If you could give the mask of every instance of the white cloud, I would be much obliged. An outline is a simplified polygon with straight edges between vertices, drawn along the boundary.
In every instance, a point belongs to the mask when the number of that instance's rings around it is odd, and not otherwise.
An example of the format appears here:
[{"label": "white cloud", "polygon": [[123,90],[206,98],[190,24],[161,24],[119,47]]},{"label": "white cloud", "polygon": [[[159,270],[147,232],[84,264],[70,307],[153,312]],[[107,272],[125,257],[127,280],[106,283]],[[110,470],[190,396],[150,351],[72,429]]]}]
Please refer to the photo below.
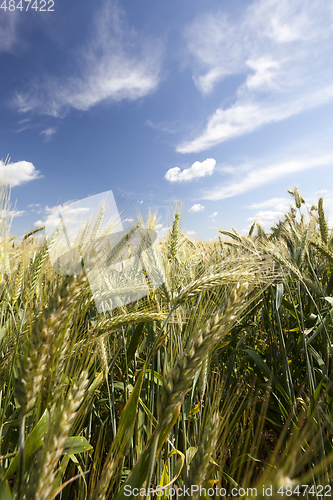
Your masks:
[{"label": "white cloud", "polygon": [[277,163],[258,168],[251,168],[247,167],[247,173],[243,172],[241,177],[235,177],[229,185],[218,186],[212,190],[203,194],[203,199],[216,200],[220,200],[235,196],[272,182],[278,179],[286,176],[292,173],[308,170],[313,168],[327,166],[333,163],[333,154],[313,157],[301,157],[290,160]]},{"label": "white cloud", "polygon": [[205,15],[200,15],[186,31],[185,35],[188,48],[194,59],[194,81],[198,88],[204,93],[209,93],[220,80],[227,76],[241,71],[241,67],[239,62],[242,58],[242,47],[238,40],[237,31],[240,27],[229,22],[224,13],[212,13]]},{"label": "white cloud", "polygon": [[41,220],[39,220],[34,223],[34,227],[37,228],[43,227],[45,223]]},{"label": "white cloud", "polygon": [[253,217],[249,217],[247,220],[249,223],[248,228],[242,231],[243,235],[248,234],[250,228],[254,222],[258,223],[265,231],[269,230],[274,224],[278,223],[278,221],[283,219],[286,211],[271,210],[272,211],[266,210],[268,211],[260,211],[256,213]]},{"label": "white cloud", "polygon": [[157,242],[161,242],[165,240],[166,237],[169,233],[171,229],[171,227],[169,226],[163,226],[163,224],[159,223],[161,224],[156,224],[155,229],[155,230],[157,234]]},{"label": "white cloud", "polygon": [[212,69],[206,74],[195,79],[195,82],[197,86],[202,92],[204,94],[209,94],[213,89],[216,83],[225,76],[224,72],[223,72],[222,68],[215,68],[213,69]]},{"label": "white cloud", "polygon": [[150,93],[156,89],[159,79],[160,58],[161,54],[158,41],[142,42],[134,31],[125,25],[118,9],[113,1],[107,0],[96,16],[94,24],[94,33],[89,42],[78,53],[72,54],[73,60],[71,74],[63,77],[47,75],[41,80],[29,83],[29,90],[25,92],[17,92],[14,97],[14,105],[22,112],[33,111],[54,116],[62,116],[71,108],[82,110],[87,110],[101,102],[119,101],[125,99],[137,99]]},{"label": "white cloud", "polygon": [[28,207],[31,211],[31,212],[35,213],[40,214],[44,212],[44,209],[42,209],[40,204],[38,203],[34,204],[33,202],[33,204],[29,204]]},{"label": "white cloud", "polygon": [[84,207],[70,208],[69,210],[68,206],[75,202],[74,200],[70,200],[62,204],[58,205],[52,207],[46,206],[45,210],[48,214],[52,215],[56,214],[58,217],[58,212],[60,211],[64,211],[69,215],[73,215],[79,213],[86,213],[92,210],[88,207]]},{"label": "white cloud", "polygon": [[28,205],[32,212],[37,212],[38,214],[42,214],[43,219],[35,222],[34,225],[35,227],[39,227],[39,225],[45,225],[45,223],[53,224],[55,227],[59,222],[59,216],[57,211],[60,210],[67,214],[68,206],[73,202],[71,201],[63,203],[64,204],[51,207],[47,206],[43,209],[37,210],[32,207],[40,207],[40,204],[34,204]]},{"label": "white cloud", "polygon": [[328,85],[325,89],[321,89],[317,93],[313,92],[309,95],[302,95],[298,98],[295,96],[293,100],[278,104],[272,104],[249,102],[238,102],[232,106],[225,110],[220,108],[209,118],[206,128],[199,136],[192,140],[182,143],[176,148],[179,153],[197,153],[208,149],[220,143],[253,131],[263,125],[283,120],[297,114],[305,109],[313,108],[333,99],[333,85]]},{"label": "white cloud", "polygon": [[46,129],[42,131],[41,131],[40,135],[44,135],[46,139],[48,139],[56,132],[56,128],[50,127]]},{"label": "white cloud", "polygon": [[14,187],[33,180],[40,178],[41,176],[40,172],[35,169],[34,165],[30,162],[25,161],[21,161],[14,163],[4,164],[6,163],[0,160],[0,184],[8,184],[9,186]]},{"label": "white cloud", "polygon": [[149,119],[147,119],[145,123],[145,125],[153,129],[164,132],[172,134],[176,133],[179,129],[174,123],[165,122],[157,123]]},{"label": "white cloud", "polygon": [[243,82],[236,91],[234,103],[230,106],[220,107],[209,117],[201,133],[180,144],[176,150],[182,153],[200,152],[220,143],[254,130],[264,125],[285,119],[312,107],[319,106],[333,100],[333,9],[329,2],[322,0],[309,1],[295,0],[256,0],[242,13],[241,18],[230,20],[221,12],[208,14],[195,20],[186,32],[186,39],[189,50],[193,56],[194,80],[199,90],[204,93],[212,92],[219,82],[228,75],[243,75]]},{"label": "white cloud", "polygon": [[281,64],[264,56],[257,59],[247,61],[247,65],[253,70],[253,74],[247,77],[246,85],[248,89],[264,89],[265,87],[269,88],[274,85],[275,77],[278,72]]},{"label": "white cloud", "polygon": [[213,214],[209,215],[209,218],[214,219],[218,214],[218,212],[214,212]]},{"label": "white cloud", "polygon": [[0,210],[0,218],[3,217],[10,217],[8,218],[20,217],[26,214],[26,211],[9,210],[3,209],[4,210]]},{"label": "white cloud", "polygon": [[187,211],[191,213],[198,212],[204,210],[204,206],[203,206],[200,204],[195,204]]},{"label": "white cloud", "polygon": [[194,236],[196,233],[196,231],[192,230],[188,230],[186,233],[187,236]]},{"label": "white cloud", "polygon": [[278,218],[284,215],[284,211],[278,211],[274,210],[276,211],[259,211],[255,216],[251,217],[250,216],[247,220],[251,222],[255,221],[260,222],[267,221],[272,222]]},{"label": "white cloud", "polygon": [[45,208],[45,215],[43,224],[47,223],[50,227],[55,226],[56,227],[59,223],[59,214],[66,215],[66,217],[71,217],[75,218],[78,214],[86,214],[87,218],[89,211],[91,214],[91,208],[87,207],[81,207],[67,208],[73,203],[73,199],[62,204],[51,207],[47,206]]},{"label": "white cloud", "polygon": [[290,199],[286,198],[271,198],[271,199],[261,202],[257,203],[253,203],[249,208],[258,209],[264,208],[268,208],[272,207],[279,211],[283,211],[288,210],[288,209],[291,204],[291,197]]},{"label": "white cloud", "polygon": [[209,175],[213,174],[216,163],[216,159],[208,158],[202,162],[196,161],[190,168],[182,170],[178,167],[171,168],[166,172],[165,177],[169,182],[179,182],[188,181]]},{"label": "white cloud", "polygon": [[258,203],[254,203],[248,208],[253,209],[257,209],[272,208],[272,210],[259,210],[255,215],[248,218],[247,220],[251,223],[255,221],[266,227],[275,222],[282,217],[288,212],[292,203],[291,197],[289,198],[272,198]]}]

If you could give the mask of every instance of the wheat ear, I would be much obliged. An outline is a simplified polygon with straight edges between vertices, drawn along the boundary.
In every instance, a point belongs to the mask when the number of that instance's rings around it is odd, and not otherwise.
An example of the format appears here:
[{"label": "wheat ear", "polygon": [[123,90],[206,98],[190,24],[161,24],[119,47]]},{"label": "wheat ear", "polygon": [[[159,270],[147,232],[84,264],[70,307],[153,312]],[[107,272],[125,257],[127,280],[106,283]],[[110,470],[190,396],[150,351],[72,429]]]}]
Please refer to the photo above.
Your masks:
[{"label": "wheat ear", "polygon": [[51,428],[50,438],[47,442],[47,450],[42,461],[41,467],[39,469],[39,477],[32,496],[30,492],[30,498],[34,498],[34,500],[48,500],[54,487],[54,481],[56,473],[56,468],[62,454],[70,430],[76,416],[76,413],[83,399],[88,380],[87,372],[83,371],[77,381],[70,389],[66,399],[61,407],[53,426]]}]

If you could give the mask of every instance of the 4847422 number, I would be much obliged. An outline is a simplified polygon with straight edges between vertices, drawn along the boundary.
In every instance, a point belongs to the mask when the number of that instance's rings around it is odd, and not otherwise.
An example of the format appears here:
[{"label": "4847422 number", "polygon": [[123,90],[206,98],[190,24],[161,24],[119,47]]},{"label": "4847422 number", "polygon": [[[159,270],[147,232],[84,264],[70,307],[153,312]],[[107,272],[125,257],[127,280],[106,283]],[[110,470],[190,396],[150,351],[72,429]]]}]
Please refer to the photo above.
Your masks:
[{"label": "4847422 number", "polygon": [[13,0],[3,0],[1,4],[1,0],[0,0],[1,6],[0,4],[0,9],[7,11],[16,11],[14,10],[25,11],[32,10],[44,12],[54,12],[54,0],[21,0],[17,1]]},{"label": "4847422 number", "polygon": [[308,486],[310,485],[297,485],[296,487],[292,487],[292,485],[282,486],[277,490],[277,494],[279,494],[282,496],[294,496],[292,497],[299,496],[315,496],[316,498],[321,497],[332,497],[332,485],[326,485],[324,486],[319,484],[315,486],[314,485]]}]

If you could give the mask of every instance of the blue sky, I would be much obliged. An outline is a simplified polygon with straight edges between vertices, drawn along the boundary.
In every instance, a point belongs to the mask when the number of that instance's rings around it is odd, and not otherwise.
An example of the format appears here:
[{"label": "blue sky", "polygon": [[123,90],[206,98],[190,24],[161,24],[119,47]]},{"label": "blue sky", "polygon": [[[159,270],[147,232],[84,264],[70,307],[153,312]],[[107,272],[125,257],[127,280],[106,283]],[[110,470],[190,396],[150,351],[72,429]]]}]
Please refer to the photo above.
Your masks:
[{"label": "blue sky", "polygon": [[[268,228],[287,210],[292,198],[286,193],[296,185],[310,206],[322,195],[330,218],[333,222],[333,2],[326,0],[258,0],[252,1],[200,0],[126,0],[122,1],[54,0],[53,12],[39,11],[42,3],[38,0],[34,11],[26,0],[23,10],[0,9],[0,180],[11,185],[13,233],[20,235],[43,224],[57,204],[64,204],[112,189],[120,211],[128,206],[127,213],[157,211],[160,218],[158,228],[162,235],[170,222],[170,214],[176,202],[182,206],[184,231],[194,237],[210,239],[216,236],[218,228],[245,230],[256,220]],[[7,166],[4,161],[8,154],[11,159]]]}]

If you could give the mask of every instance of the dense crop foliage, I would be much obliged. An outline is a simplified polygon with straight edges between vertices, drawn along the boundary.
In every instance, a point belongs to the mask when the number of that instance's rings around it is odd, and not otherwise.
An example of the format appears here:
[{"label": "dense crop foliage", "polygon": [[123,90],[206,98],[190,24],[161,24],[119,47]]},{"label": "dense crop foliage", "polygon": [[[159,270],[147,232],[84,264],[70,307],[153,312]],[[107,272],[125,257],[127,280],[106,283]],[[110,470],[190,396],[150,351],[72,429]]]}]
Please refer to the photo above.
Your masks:
[{"label": "dense crop foliage", "polygon": [[[47,243],[35,234],[28,234],[20,244],[9,237],[7,220],[2,218],[0,252],[0,500],[88,499],[92,500],[140,498],[129,493],[134,488],[154,488],[170,484],[175,490],[192,485],[221,488],[257,487],[257,497],[263,496],[262,485],[272,485],[273,498],[282,498],[291,486],[295,492],[298,484],[316,487],[306,498],[320,497],[318,486],[333,484],[333,391],[332,387],[333,301],[333,234],[326,222],[322,199],[308,211],[296,188],[292,193],[296,205],[268,234],[256,223],[246,237],[235,232],[221,231],[218,242],[192,241],[181,232],[179,212],[175,214],[170,233],[161,245],[166,276],[165,284],[138,301],[102,314],[97,313],[86,276],[62,276],[55,273],[49,263]],[[169,499],[167,490],[158,498]],[[152,229],[156,221],[153,217],[148,223]],[[197,498],[195,492],[186,498]]]}]

